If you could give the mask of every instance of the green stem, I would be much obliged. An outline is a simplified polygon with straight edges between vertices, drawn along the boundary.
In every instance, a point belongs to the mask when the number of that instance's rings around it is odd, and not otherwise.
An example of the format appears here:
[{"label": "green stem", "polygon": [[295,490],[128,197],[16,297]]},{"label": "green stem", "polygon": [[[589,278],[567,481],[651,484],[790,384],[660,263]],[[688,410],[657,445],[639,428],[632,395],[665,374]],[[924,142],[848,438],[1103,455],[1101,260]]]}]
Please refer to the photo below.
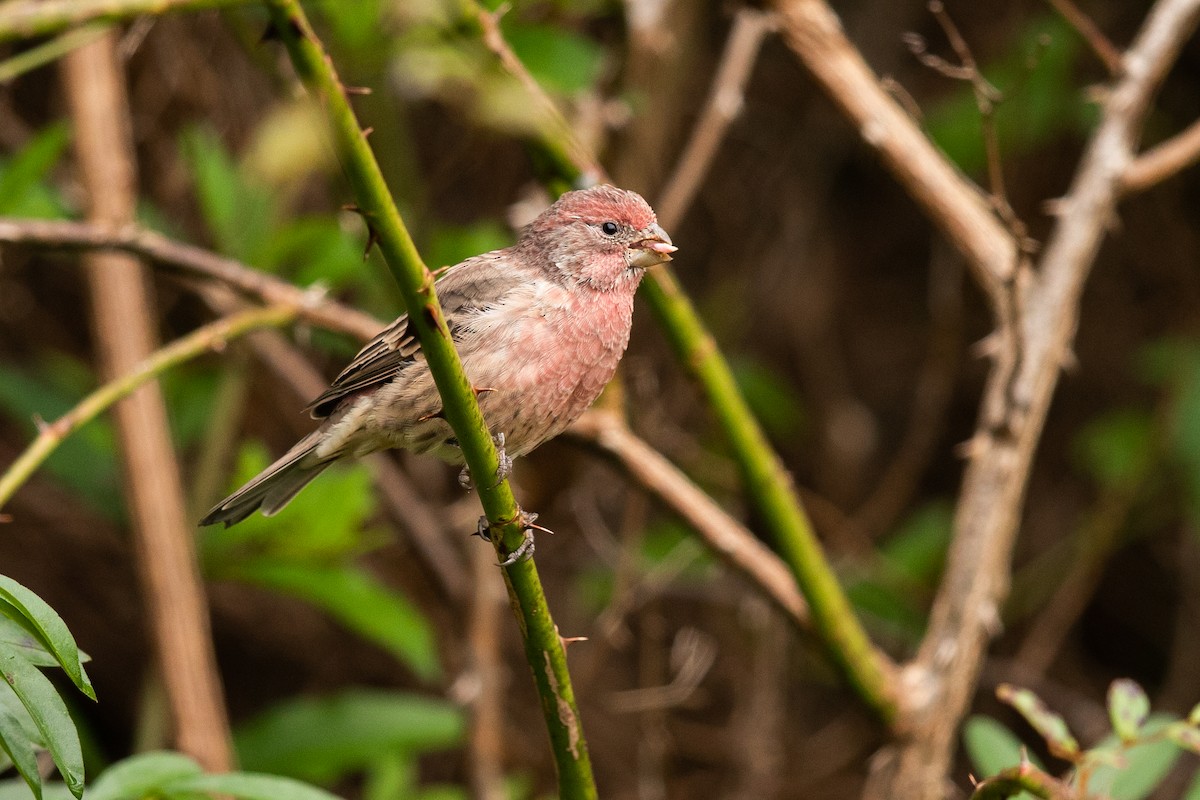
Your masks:
[{"label": "green stem", "polygon": [[[773,450],[735,382],[728,364],[671,270],[665,264],[651,269],[641,291],[682,363],[699,382],[729,440],[749,492],[787,560],[812,611],[813,622],[829,652],[857,693],[890,725],[898,715],[893,665],[873,646],[823,552],[797,494],[791,476]],[[571,183],[587,176],[607,179],[594,161],[577,142],[553,141],[558,137],[574,137],[569,126],[500,35],[495,17],[473,0],[467,6],[479,24],[482,37],[504,66],[558,118],[540,133],[538,144],[551,143],[551,160]]]},{"label": "green stem", "polygon": [[8,83],[22,75],[58,59],[77,48],[89,43],[103,34],[109,27],[104,24],[97,23],[70,30],[61,35],[0,62],[0,83]]},{"label": "green stem", "polygon": [[206,325],[159,350],[144,360],[137,369],[97,389],[55,422],[42,427],[37,438],[0,477],[0,508],[4,505],[67,437],[143,384],[169,369],[208,351],[222,347],[229,341],[257,329],[286,325],[297,317],[297,309],[289,306],[273,306],[239,313]]},{"label": "green stem", "polygon": [[680,360],[703,387],[710,404],[733,449],[747,489],[776,540],[811,607],[813,625],[852,686],[885,721],[892,722],[896,715],[896,703],[888,667],[863,630],[823,551],[795,491],[793,480],[773,449],[742,396],[731,371],[713,339],[671,272],[656,266],[644,282],[642,292]]},{"label": "green stem", "polygon": [[173,11],[193,11],[248,4],[251,0],[12,0],[0,4],[0,41],[56,34],[68,28],[91,22],[119,22],[142,14],[160,14]]},{"label": "green stem", "polygon": [[[502,556],[518,547],[523,539],[522,513],[506,480],[493,486],[489,477],[497,474],[499,463],[497,451],[457,354],[435,292],[434,279],[421,258],[387,188],[375,158],[350,105],[338,75],[296,0],[267,0],[272,19],[304,84],[322,103],[329,120],[334,143],[360,209],[397,283],[443,402],[443,414],[455,434],[476,484],[498,553]],[[534,562],[529,558],[503,570],[540,697],[558,770],[560,796],[564,798],[593,798],[597,797],[587,749],[567,667],[565,649],[551,617]]]}]

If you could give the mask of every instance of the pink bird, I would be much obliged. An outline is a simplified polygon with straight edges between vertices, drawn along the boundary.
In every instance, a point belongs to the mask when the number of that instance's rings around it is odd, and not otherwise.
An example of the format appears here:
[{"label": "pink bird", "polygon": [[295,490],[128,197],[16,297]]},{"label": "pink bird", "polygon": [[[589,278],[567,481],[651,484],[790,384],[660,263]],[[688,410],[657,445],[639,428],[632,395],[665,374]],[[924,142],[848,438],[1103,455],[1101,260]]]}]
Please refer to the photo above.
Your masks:
[{"label": "pink bird", "polygon": [[[605,185],[567,193],[523,229],[515,245],[468,259],[445,271],[435,285],[450,331],[490,429],[501,448],[501,478],[512,462],[562,432],[588,408],[612,377],[630,336],[634,293],[648,267],[671,260],[675,247],[645,200],[634,192]],[[407,316],[402,316],[368,343],[308,410],[323,423],[251,481],[213,508],[199,524],[236,524],[260,508],[267,517],[281,510],[305,485],[336,460],[393,447],[434,454],[451,463],[464,463],[454,435],[441,415],[441,401]]]}]

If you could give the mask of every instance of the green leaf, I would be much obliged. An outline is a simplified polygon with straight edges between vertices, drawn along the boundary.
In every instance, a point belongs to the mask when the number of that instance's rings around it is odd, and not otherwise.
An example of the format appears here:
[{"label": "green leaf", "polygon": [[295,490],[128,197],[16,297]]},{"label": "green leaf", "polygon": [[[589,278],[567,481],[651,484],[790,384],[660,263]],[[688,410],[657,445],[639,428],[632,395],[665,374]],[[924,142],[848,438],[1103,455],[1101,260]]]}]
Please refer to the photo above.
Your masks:
[{"label": "green leaf", "polygon": [[1123,747],[1115,735],[1106,737],[1094,748],[1094,752],[1116,751],[1122,756],[1123,767],[1109,763],[1101,763],[1092,771],[1088,786],[1089,791],[1097,795],[1106,795],[1113,800],[1141,800],[1147,796],[1162,782],[1177,760],[1181,752],[1177,744],[1167,738],[1156,738],[1173,720],[1169,715],[1152,715],[1142,729],[1141,741],[1132,745]]},{"label": "green leaf", "polygon": [[603,48],[591,39],[556,26],[522,23],[506,17],[502,22],[506,40],[518,57],[541,86],[566,94],[574,94],[590,88],[599,76],[604,54]]},{"label": "green leaf", "polygon": [[1108,413],[1085,426],[1074,443],[1077,461],[1102,486],[1109,488],[1122,486],[1137,480],[1150,466],[1154,451],[1154,420],[1146,412],[1135,410],[1122,410]]},{"label": "green leaf", "polygon": [[514,238],[506,227],[493,220],[485,220],[467,226],[440,225],[431,232],[428,244],[423,252],[430,267],[435,269],[456,264],[469,257],[511,245]]},{"label": "green leaf", "polygon": [[754,415],[761,421],[768,434],[778,441],[794,440],[801,433],[807,421],[803,401],[797,389],[783,378],[781,374],[762,363],[748,358],[734,359],[732,366],[735,379]]},{"label": "green leaf", "polygon": [[1189,713],[1187,719],[1188,724],[1195,726],[1200,726],[1200,704],[1196,704]]},{"label": "green leaf", "polygon": [[904,521],[900,528],[882,545],[881,554],[888,569],[905,577],[908,581],[928,586],[933,585],[942,569],[952,532],[954,510],[950,501],[938,500],[924,505]]},{"label": "green leaf", "polygon": [[[266,553],[276,559],[320,565],[336,563],[370,549],[367,540],[371,538],[382,540],[384,535],[362,530],[376,508],[370,473],[363,464],[332,467],[305,489],[276,516],[268,518],[255,514],[233,527],[212,526],[203,530],[200,543],[205,570],[220,579],[246,556],[262,557]],[[234,489],[259,473],[271,460],[262,446],[252,442],[243,447],[239,455],[237,470],[231,485]]]},{"label": "green leaf", "polygon": [[[1017,736],[1000,722],[990,717],[979,715],[969,717],[963,728],[963,743],[968,756],[975,768],[977,777],[990,777],[1007,768],[1020,765],[1025,748],[1023,744]],[[1035,758],[1026,756],[1033,763],[1041,766]]]},{"label": "green leaf", "polygon": [[203,770],[194,760],[179,753],[166,751],[154,751],[132,756],[112,765],[88,788],[86,800],[138,800],[149,795],[158,794],[163,786],[171,782],[201,775]]},{"label": "green leaf", "polygon": [[53,656],[79,690],[92,699],[96,699],[94,690],[82,665],[81,655],[73,636],[60,616],[44,601],[33,592],[9,577],[0,575],[0,613],[26,627]]},{"label": "green leaf", "polygon": [[297,283],[304,286],[319,282],[334,292],[362,281],[364,269],[361,241],[344,231],[335,217],[315,217],[292,221],[275,232],[267,247],[265,259],[268,263],[281,266],[295,264],[298,268],[286,270]]},{"label": "green leaf", "polygon": [[162,788],[167,795],[201,793],[212,795],[226,795],[247,800],[338,800],[337,796],[319,788],[279,776],[238,772],[223,774],[204,774],[172,781]]},{"label": "green leaf", "polygon": [[64,702],[51,682],[34,666],[23,658],[18,651],[6,645],[0,645],[0,665],[4,678],[32,717],[69,789],[77,797],[82,797],[84,770],[82,753],[78,734]]},{"label": "green leaf", "polygon": [[352,631],[382,647],[405,663],[424,680],[436,680],[441,672],[432,628],[423,615],[402,595],[386,587],[358,567],[337,565],[327,567],[285,563],[277,560],[262,559],[242,563],[229,572],[229,576],[299,598],[324,610]]},{"label": "green leaf", "polygon": [[[0,781],[0,800],[30,800],[34,797],[29,786],[21,778],[7,781]],[[73,796],[63,784],[55,782],[53,783],[44,783],[42,791],[42,800],[74,800]]]},{"label": "green leaf", "polygon": [[38,800],[42,798],[42,780],[38,767],[34,745],[21,722],[9,709],[0,706],[0,745]]},{"label": "green leaf", "polygon": [[62,215],[61,202],[53,196],[46,183],[49,172],[60,160],[71,138],[70,128],[64,121],[50,125],[39,132],[12,158],[0,168],[0,213],[11,215],[49,217]]},{"label": "green leaf", "polygon": [[203,216],[221,252],[260,268],[270,267],[261,258],[269,243],[277,217],[276,200],[266,187],[251,185],[245,180],[222,143],[213,131],[203,128],[196,128],[186,132],[182,138],[182,153],[191,170]]},{"label": "green leaf", "polygon": [[1123,742],[1129,743],[1137,738],[1150,713],[1150,701],[1142,687],[1134,681],[1129,679],[1113,680],[1108,693],[1108,711],[1114,731]]},{"label": "green leaf", "polygon": [[402,693],[371,690],[352,690],[327,698],[304,698],[277,706],[234,732],[240,762],[248,769],[281,774],[321,783],[332,782],[353,771],[363,769],[396,752],[422,752],[455,747],[461,742],[465,728],[463,711],[443,700]]},{"label": "green leaf", "polygon": [[26,660],[38,667],[59,667],[59,662],[39,641],[35,635],[14,619],[0,615],[0,643],[5,643],[20,652]]},{"label": "green leaf", "polygon": [[[1016,155],[1028,153],[1068,132],[1085,129],[1094,115],[1077,89],[1072,75],[1080,48],[1080,38],[1071,27],[1056,17],[1042,16],[1031,20],[997,63],[983,65],[982,73],[1006,96],[994,114],[1001,153]],[[932,106],[926,115],[926,128],[939,147],[966,172],[979,173],[987,166],[979,112],[972,88],[959,82],[943,101]]]},{"label": "green leaf", "polygon": [[[0,409],[31,434],[35,434],[34,419],[52,420],[65,413],[96,385],[95,377],[83,362],[54,353],[43,355],[32,369],[0,362]],[[123,512],[119,491],[115,436],[111,423],[106,418],[94,421],[62,442],[43,466],[61,484],[82,496],[95,508],[118,520]]]},{"label": "green leaf", "polygon": [[1014,708],[1045,740],[1052,754],[1065,760],[1075,761],[1080,754],[1079,744],[1071,733],[1062,717],[1048,708],[1032,691],[1015,687],[1009,684],[1002,684],[996,688],[996,696],[1003,702]]}]

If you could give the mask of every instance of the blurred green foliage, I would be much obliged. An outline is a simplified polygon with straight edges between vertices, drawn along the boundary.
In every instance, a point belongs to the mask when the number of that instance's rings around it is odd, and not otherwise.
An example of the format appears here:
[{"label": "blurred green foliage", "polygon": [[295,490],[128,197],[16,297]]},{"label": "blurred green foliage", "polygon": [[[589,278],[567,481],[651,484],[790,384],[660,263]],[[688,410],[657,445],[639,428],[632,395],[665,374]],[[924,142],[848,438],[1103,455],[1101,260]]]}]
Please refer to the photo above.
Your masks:
[{"label": "blurred green foliage", "polygon": [[49,185],[47,178],[62,157],[70,141],[70,127],[65,123],[55,123],[41,130],[20,150],[10,158],[0,162],[0,214],[47,218],[59,218],[66,215],[67,208],[59,192]]},{"label": "blurred green foliage", "polygon": [[[440,673],[433,632],[426,618],[401,594],[385,586],[355,559],[386,541],[385,533],[366,525],[376,509],[369,471],[361,464],[332,467],[297,496],[284,510],[270,519],[256,514],[234,527],[212,526],[204,529],[198,542],[205,573],[212,579],[241,581],[301,599],[325,611],[355,633],[389,651],[425,680],[435,680]],[[266,467],[269,461],[262,447],[248,444],[242,451],[230,488],[240,486]]]},{"label": "blurred green foliage", "polygon": [[[1034,151],[1060,135],[1085,131],[1097,117],[1094,108],[1087,103],[1073,76],[1083,46],[1078,33],[1058,16],[1032,18],[1018,38],[995,63],[981,65],[981,73],[1003,96],[994,113],[1000,151],[1008,159]],[[924,125],[931,138],[960,168],[971,174],[980,174],[987,164],[980,124],[980,113],[971,85],[960,81],[958,85],[945,99],[927,109]]]},{"label": "blurred green foliage", "polygon": [[[1051,753],[1071,764],[1072,769],[1066,780],[1080,792],[1080,799],[1103,798],[1110,800],[1142,800],[1161,785],[1183,752],[1200,753],[1200,715],[1194,711],[1186,720],[1167,714],[1152,714],[1144,690],[1132,680],[1122,679],[1112,683],[1106,701],[1114,731],[1087,749],[1081,748],[1062,717],[1050,709],[1031,691],[1003,685],[996,691],[999,698],[1013,707],[1029,726],[1041,736]],[[1037,757],[1028,756],[1020,738],[1006,726],[991,717],[975,716],[968,720],[963,731],[964,745],[979,777],[985,778],[1027,760],[1040,767]]]},{"label": "blurred green foliage", "polygon": [[398,757],[412,758],[418,754],[460,746],[466,731],[465,712],[446,701],[407,693],[357,689],[322,698],[302,697],[282,703],[237,728],[235,742],[240,763],[247,769],[272,773],[328,785]]}]

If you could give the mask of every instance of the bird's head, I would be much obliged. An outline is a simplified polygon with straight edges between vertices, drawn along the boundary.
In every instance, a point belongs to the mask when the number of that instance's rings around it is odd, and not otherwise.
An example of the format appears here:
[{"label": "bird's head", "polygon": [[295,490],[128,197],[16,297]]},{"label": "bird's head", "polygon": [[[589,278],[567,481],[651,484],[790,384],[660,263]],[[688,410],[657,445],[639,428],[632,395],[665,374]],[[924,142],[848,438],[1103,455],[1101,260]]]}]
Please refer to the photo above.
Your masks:
[{"label": "bird's head", "polygon": [[549,267],[567,278],[603,291],[624,289],[632,292],[647,268],[671,260],[671,254],[677,250],[667,233],[658,225],[654,211],[639,194],[607,185],[566,193],[522,231],[521,245],[529,249]]}]

